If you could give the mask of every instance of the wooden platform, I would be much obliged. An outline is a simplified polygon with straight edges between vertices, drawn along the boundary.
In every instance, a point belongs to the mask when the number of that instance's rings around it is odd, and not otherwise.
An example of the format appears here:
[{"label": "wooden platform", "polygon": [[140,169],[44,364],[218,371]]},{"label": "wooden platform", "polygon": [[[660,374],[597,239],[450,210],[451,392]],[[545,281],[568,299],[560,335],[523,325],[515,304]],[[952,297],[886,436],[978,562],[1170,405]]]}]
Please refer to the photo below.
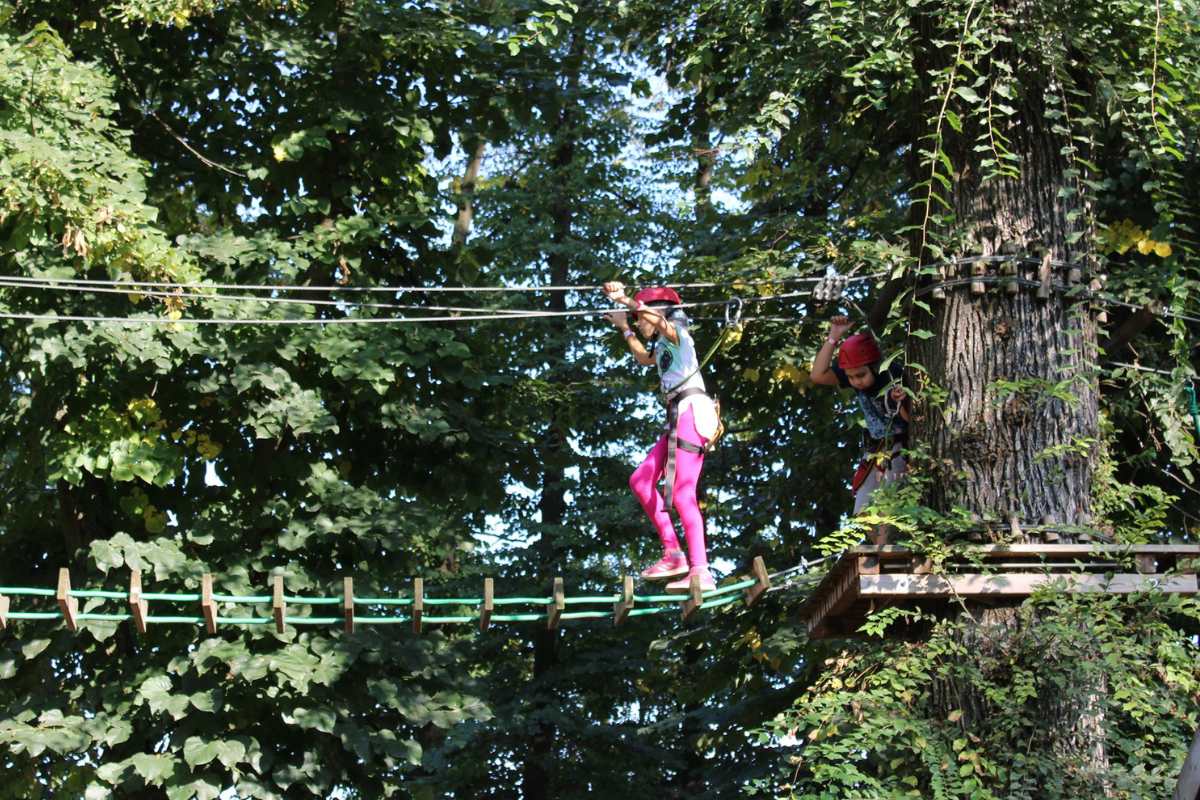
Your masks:
[{"label": "wooden platform", "polygon": [[1172,593],[1198,593],[1197,569],[1200,565],[1200,545],[1017,544],[968,546],[945,563],[943,574],[932,575],[931,563],[908,548],[896,546],[858,546],[843,553],[800,611],[807,620],[810,638],[854,635],[869,614],[891,606],[927,608],[946,605],[951,598],[988,599],[1015,604],[1049,582],[1064,582],[1070,591],[1085,592],[1127,593],[1154,590]]}]

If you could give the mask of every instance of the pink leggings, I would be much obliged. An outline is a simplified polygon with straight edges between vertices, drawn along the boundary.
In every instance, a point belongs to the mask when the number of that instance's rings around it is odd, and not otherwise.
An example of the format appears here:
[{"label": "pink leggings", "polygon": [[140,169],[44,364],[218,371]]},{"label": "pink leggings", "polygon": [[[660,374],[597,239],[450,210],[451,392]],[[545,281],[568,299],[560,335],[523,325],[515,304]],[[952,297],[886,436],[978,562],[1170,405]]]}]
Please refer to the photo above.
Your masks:
[{"label": "pink leggings", "polygon": [[[673,491],[673,501],[683,526],[691,566],[707,566],[703,519],[697,502],[696,489],[704,459],[703,453],[691,453],[680,447],[676,451],[676,475]],[[657,488],[657,484],[664,476],[667,458],[668,436],[664,433],[629,479],[630,487],[657,531],[665,551],[679,550],[680,546],[671,516],[666,510],[664,498]],[[690,408],[678,420],[678,434],[680,441],[686,440],[702,446],[706,441],[696,430],[693,414]]]}]

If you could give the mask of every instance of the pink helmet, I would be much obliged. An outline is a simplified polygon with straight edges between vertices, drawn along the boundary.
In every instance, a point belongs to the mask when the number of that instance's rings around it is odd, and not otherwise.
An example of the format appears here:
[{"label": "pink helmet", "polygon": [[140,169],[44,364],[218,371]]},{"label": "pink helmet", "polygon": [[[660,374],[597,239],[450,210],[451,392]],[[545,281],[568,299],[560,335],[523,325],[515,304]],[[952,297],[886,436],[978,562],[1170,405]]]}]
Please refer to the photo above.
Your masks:
[{"label": "pink helmet", "polygon": [[657,303],[668,303],[672,305],[678,305],[682,304],[682,300],[677,292],[671,287],[648,287],[640,289],[634,296],[635,302],[648,304]]},{"label": "pink helmet", "polygon": [[851,335],[842,342],[838,356],[838,364],[842,371],[870,365],[881,360],[882,354],[874,338],[870,333],[863,332]]}]

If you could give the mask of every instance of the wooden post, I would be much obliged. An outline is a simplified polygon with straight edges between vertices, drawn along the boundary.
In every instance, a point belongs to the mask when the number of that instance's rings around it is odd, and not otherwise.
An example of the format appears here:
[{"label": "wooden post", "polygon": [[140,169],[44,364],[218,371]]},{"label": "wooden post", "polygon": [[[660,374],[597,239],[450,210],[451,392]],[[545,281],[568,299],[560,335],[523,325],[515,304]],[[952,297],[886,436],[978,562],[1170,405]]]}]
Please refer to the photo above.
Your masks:
[{"label": "wooden post", "polygon": [[1009,518],[1010,536],[1014,544],[1024,542],[1025,537],[1019,522],[1018,516],[1014,513],[1010,513]]},{"label": "wooden post", "polygon": [[6,596],[0,594],[0,630],[5,630],[8,626],[8,616],[10,605],[10,599]]},{"label": "wooden post", "polygon": [[565,607],[565,592],[563,580],[560,576],[554,579],[553,594],[553,601],[547,605],[547,629],[554,630],[558,628],[562,613]]},{"label": "wooden post", "polygon": [[343,604],[344,632],[349,633],[354,633],[354,618],[355,608],[353,586],[353,577],[343,577]]},{"label": "wooden post", "polygon": [[1018,282],[1019,270],[1017,261],[1015,259],[1001,262],[998,270],[1001,275],[1006,277],[1003,283],[1006,292],[1010,295],[1019,294],[1020,286]]},{"label": "wooden post", "polygon": [[283,575],[275,575],[272,580],[273,584],[273,593],[272,606],[275,625],[277,633],[283,633],[285,629],[284,623],[286,612],[286,606],[284,601],[283,586]]},{"label": "wooden post", "polygon": [[[986,276],[987,270],[986,262],[978,261],[971,264],[971,269],[972,277],[981,278]],[[971,281],[970,288],[971,295],[983,295],[986,291],[986,283],[981,280]]]},{"label": "wooden post", "polygon": [[619,626],[625,621],[629,613],[634,607],[634,577],[628,575],[624,577],[623,583],[622,598],[614,604],[614,626]]},{"label": "wooden post", "polygon": [[761,556],[756,556],[752,563],[752,573],[756,580],[755,585],[750,587],[745,590],[745,602],[748,607],[753,605],[769,587],[770,583],[765,564]]},{"label": "wooden post", "polygon": [[212,575],[208,573],[202,574],[201,589],[201,610],[205,623],[206,631],[210,634],[215,634],[217,631],[217,616],[215,604],[213,597],[213,588]]},{"label": "wooden post", "polygon": [[70,580],[68,568],[60,568],[56,597],[60,609],[69,630],[75,632],[78,628],[77,618],[78,610],[78,599],[70,595]]},{"label": "wooden post", "polygon": [[700,586],[700,576],[694,573],[690,578],[687,598],[682,605],[682,619],[687,621],[698,608],[703,606],[702,592]]},{"label": "wooden post", "polygon": [[483,602],[480,613],[479,626],[480,632],[486,632],[490,626],[491,618],[494,609],[494,579],[490,577],[484,578]]},{"label": "wooden post", "polygon": [[1038,299],[1047,300],[1052,296],[1052,254],[1048,249],[1044,255],[1039,270],[1039,284],[1037,292]]},{"label": "wooden post", "polygon": [[148,612],[148,602],[142,598],[142,589],[141,572],[137,569],[132,569],[130,575],[130,584],[128,596],[128,600],[135,629],[140,634],[147,634],[146,616]]},{"label": "wooden post", "polygon": [[936,300],[946,300],[946,291],[944,286],[939,285],[947,281],[947,275],[946,266],[943,264],[938,266],[936,281],[932,290],[932,298]]},{"label": "wooden post", "polygon": [[419,577],[413,579],[413,599],[411,617],[412,615],[412,627],[413,633],[418,634],[422,632],[423,604],[423,578]]}]

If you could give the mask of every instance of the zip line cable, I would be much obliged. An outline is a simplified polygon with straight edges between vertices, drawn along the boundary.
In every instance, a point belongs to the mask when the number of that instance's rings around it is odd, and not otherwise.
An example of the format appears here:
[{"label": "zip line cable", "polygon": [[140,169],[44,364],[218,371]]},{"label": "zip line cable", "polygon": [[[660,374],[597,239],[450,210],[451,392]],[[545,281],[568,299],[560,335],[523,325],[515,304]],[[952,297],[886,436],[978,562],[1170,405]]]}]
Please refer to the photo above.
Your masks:
[{"label": "zip line cable", "polygon": [[[209,289],[258,291],[305,292],[389,293],[483,293],[590,292],[600,292],[603,285],[481,286],[477,287],[459,286],[390,286],[368,287],[335,285],[323,286],[284,284],[191,283],[96,279],[8,276],[0,276],[0,281],[17,280],[49,285],[59,285],[147,287],[161,289]],[[748,281],[738,279],[722,282],[670,283],[673,288],[684,289],[723,288],[820,282],[823,278],[809,277],[786,277],[781,279]],[[879,273],[847,278],[847,282],[861,282],[875,279],[887,273]]]},{"label": "zip line cable", "polygon": [[[258,302],[272,304],[284,304],[308,306],[331,306],[340,308],[438,311],[457,312],[487,311],[493,313],[511,313],[506,309],[492,309],[464,306],[438,306],[314,299],[310,298],[292,298],[254,295],[230,295],[218,293],[185,292],[148,289],[121,288],[109,286],[52,285],[0,276],[0,287],[22,288],[63,292],[102,293],[193,300],[215,300],[227,302]],[[525,310],[511,310],[513,314],[525,313]]]},{"label": "zip line cable", "polygon": [[[448,316],[405,316],[316,318],[311,317],[253,318],[209,318],[181,317],[177,319],[155,316],[133,317],[46,314],[44,313],[0,311],[0,319],[16,319],[38,321],[119,322],[135,324],[176,324],[246,325],[250,324],[285,325],[364,324],[458,322],[543,318],[562,318],[602,316],[614,312],[621,313],[621,308],[588,308],[563,311],[551,311],[531,309],[496,309],[451,307],[407,306],[413,310],[458,309],[486,312]],[[742,299],[742,303],[759,303],[810,297],[812,292],[790,292]],[[728,305],[735,300],[714,300],[684,303],[679,306],[684,309]],[[208,298],[213,296],[164,293],[168,297]],[[266,300],[286,300],[282,298],[250,298],[247,302]],[[346,303],[343,307],[354,308],[359,304]],[[131,290],[118,290],[132,294],[144,294]],[[92,291],[81,287],[70,291]],[[312,303],[302,299],[291,302]],[[338,305],[336,301],[321,301],[327,303]],[[234,299],[225,296],[216,299]],[[6,285],[0,279],[0,286]]]},{"label": "zip line cable", "polygon": [[[189,283],[11,276],[0,276],[0,288],[24,289],[63,292],[125,294],[192,301],[243,302],[317,307],[326,306],[344,310],[375,309],[399,311],[444,312],[452,316],[333,317],[261,318],[178,318],[145,316],[63,315],[47,313],[0,311],[0,319],[143,324],[276,325],[368,324],[461,322],[564,317],[587,317],[607,314],[621,309],[599,308],[558,311],[468,306],[424,305],[250,295],[229,295],[216,291],[209,293],[200,290],[227,290],[286,292],[433,293],[472,293],[598,291],[603,287],[587,285],[568,285],[477,287],[433,287],[401,286],[379,287],[309,286],[274,284]],[[801,277],[766,281],[742,281],[672,284],[680,288],[728,288],[750,286],[819,283],[827,278]],[[812,290],[745,298],[742,302],[755,303],[814,296]],[[1142,306],[1098,292],[1095,297],[1105,303],[1137,310]],[[746,316],[744,321],[797,322],[804,317],[772,316]],[[1200,324],[1200,317],[1163,309],[1157,315]],[[1007,255],[960,259],[950,264],[1015,260]],[[727,304],[734,300],[683,302],[684,309]],[[875,280],[887,273],[842,277],[843,284]],[[956,285],[988,279],[975,277],[950,281],[939,285]]]}]

